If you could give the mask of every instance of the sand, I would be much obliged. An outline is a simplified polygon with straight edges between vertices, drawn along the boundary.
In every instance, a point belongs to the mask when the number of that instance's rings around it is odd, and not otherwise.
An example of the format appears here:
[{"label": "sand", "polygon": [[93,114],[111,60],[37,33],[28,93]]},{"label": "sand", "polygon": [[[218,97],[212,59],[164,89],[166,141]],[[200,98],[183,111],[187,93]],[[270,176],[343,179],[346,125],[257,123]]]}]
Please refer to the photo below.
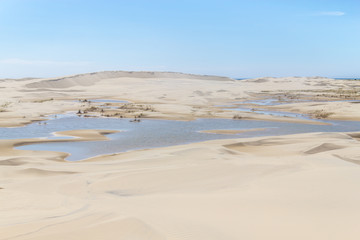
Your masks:
[{"label": "sand", "polygon": [[[358,217],[360,213],[358,183],[360,179],[359,133],[311,133],[283,136],[242,139],[220,140],[101,156],[78,162],[68,162],[63,160],[68,154],[57,152],[13,150],[15,145],[48,140],[43,139],[0,140],[0,239],[124,239],[129,240],[164,239],[175,240],[190,239],[224,240],[253,239],[358,239],[360,232]],[[17,126],[41,119],[42,116],[86,109],[96,105],[82,101],[86,99],[112,99],[127,100],[134,103],[125,110],[133,109],[128,118],[141,113],[150,118],[186,120],[201,117],[232,118],[236,112],[223,110],[219,105],[227,105],[237,101],[266,98],[295,98],[300,101],[265,108],[278,109],[303,113],[318,111],[332,111],[328,119],[360,119],[359,104],[347,102],[329,102],[348,98],[357,99],[358,82],[316,78],[267,78],[238,81],[225,78],[179,74],[166,74],[132,73],[105,72],[53,79],[0,80],[0,109],[0,126]],[[61,141],[106,140],[107,130],[80,130],[57,133],[75,138]],[[263,115],[250,112],[241,114],[248,119],[264,119],[278,121],[305,121]],[[106,109],[108,115],[115,117],[116,110]],[[112,106],[123,106],[117,102]]]}]

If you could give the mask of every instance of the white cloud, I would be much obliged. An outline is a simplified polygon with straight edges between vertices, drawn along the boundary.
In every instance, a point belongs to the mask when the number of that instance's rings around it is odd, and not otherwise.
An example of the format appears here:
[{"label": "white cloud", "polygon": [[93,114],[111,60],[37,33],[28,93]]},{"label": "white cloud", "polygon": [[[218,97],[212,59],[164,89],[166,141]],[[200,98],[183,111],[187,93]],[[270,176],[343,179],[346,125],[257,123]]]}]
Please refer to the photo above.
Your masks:
[{"label": "white cloud", "polygon": [[4,59],[0,60],[0,64],[18,65],[37,66],[83,66],[91,64],[89,63],[91,62],[80,61],[76,62],[75,60],[74,62],[68,61],[61,61],[41,60],[29,60],[14,58],[10,58],[8,59]]},{"label": "white cloud", "polygon": [[346,14],[345,12],[339,11],[322,11],[324,12],[319,12],[315,15],[322,16],[342,16]]}]

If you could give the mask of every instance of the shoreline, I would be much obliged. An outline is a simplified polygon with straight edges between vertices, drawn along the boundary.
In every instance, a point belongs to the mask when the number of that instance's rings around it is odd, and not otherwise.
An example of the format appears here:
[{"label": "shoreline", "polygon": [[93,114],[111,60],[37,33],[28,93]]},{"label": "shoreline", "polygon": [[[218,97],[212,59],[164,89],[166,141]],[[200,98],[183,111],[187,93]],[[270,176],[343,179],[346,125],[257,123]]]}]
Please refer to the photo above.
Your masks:
[{"label": "shoreline", "polygon": [[[247,116],[240,119],[234,119],[234,117],[210,116],[201,116],[197,117],[193,116],[172,117],[168,116],[164,117],[144,117],[140,119],[147,120],[160,120],[183,121],[192,121],[200,119],[221,119],[245,120],[264,121],[268,121],[290,123],[308,124],[317,125],[328,125],[321,120],[329,120],[360,121],[360,117],[358,118],[348,118],[344,119],[338,118],[316,119],[308,118],[309,119],[304,119],[293,117],[284,117],[272,116],[267,114],[259,113],[255,113],[245,112],[246,115],[254,115],[252,116]],[[38,122],[44,122],[53,120],[47,116],[43,116],[43,117],[31,120],[28,122],[22,122],[15,125],[14,124],[6,123],[0,124],[0,128],[14,128],[21,127]],[[69,111],[63,111],[46,114],[47,115],[65,115],[72,114],[76,117],[76,111],[71,110]],[[118,117],[93,116],[84,116],[87,118],[105,118],[118,119]],[[8,119],[9,123],[17,119]],[[127,117],[123,119],[134,119]],[[236,113],[235,111],[230,113]],[[81,117],[85,118],[83,116],[78,116]],[[223,112],[223,110],[220,111]]]},{"label": "shoreline", "polygon": [[[103,141],[110,140],[105,136],[113,133],[120,132],[115,130],[100,130],[89,129],[85,130],[75,130],[55,132],[53,133],[57,135],[62,136],[74,137],[70,139],[46,139],[48,138],[41,139],[37,138],[17,139],[4,139],[0,140],[0,147],[2,152],[1,156],[10,156],[12,155],[21,156],[20,152],[24,152],[25,157],[29,153],[45,153],[50,151],[43,150],[39,151],[24,150],[16,149],[16,147],[27,145],[37,144],[42,143],[68,142],[75,142],[98,141]],[[61,156],[65,156],[63,160],[65,162],[72,162],[65,159],[71,154],[67,152],[61,152]]]},{"label": "shoreline", "polygon": [[[98,141],[112,141],[105,136],[109,134],[122,132],[118,130],[110,130],[82,129],[84,130],[79,130],[57,131],[52,133],[53,135],[58,136],[68,136],[73,138],[67,139],[53,139],[44,137],[40,140],[36,138],[19,139],[1,140],[6,143],[7,141],[13,143],[12,148],[13,151],[49,151],[40,149],[34,150],[16,149],[16,147],[27,145],[46,143],[68,143],[75,142]],[[160,149],[166,147],[176,146],[181,145],[189,145],[195,143],[211,141],[206,139],[202,140],[189,140],[185,142],[177,143],[169,146],[165,145],[150,147],[144,147],[132,149],[117,151],[116,152],[99,154],[95,156],[87,157],[75,160],[66,160],[65,158],[62,160],[69,162],[78,161],[82,161],[90,159],[96,157],[100,157],[108,155],[117,155],[125,152],[129,152],[147,149]],[[235,136],[242,133],[245,133],[261,131],[266,131],[266,128],[254,128],[250,129],[241,129],[237,130],[231,129],[223,129],[201,130],[197,132],[204,133],[217,134],[224,135],[231,135]],[[287,133],[279,135],[274,133],[274,135],[267,135],[263,136],[264,138],[268,137],[285,136],[297,134],[303,134],[301,133]],[[226,139],[245,139],[260,137],[258,136],[254,136],[242,137],[240,136],[235,138],[231,137],[227,138],[220,138],[217,140]],[[341,132],[335,131],[332,133],[339,133],[354,132],[353,131],[339,131]],[[61,152],[68,155],[66,156],[70,156],[71,152],[65,152]],[[326,125],[332,125],[330,122]],[[309,135],[314,132],[308,132]],[[172,119],[167,121],[173,121]],[[326,133],[330,133],[327,130]],[[153,119],[147,119],[150,120],[155,120]]]}]

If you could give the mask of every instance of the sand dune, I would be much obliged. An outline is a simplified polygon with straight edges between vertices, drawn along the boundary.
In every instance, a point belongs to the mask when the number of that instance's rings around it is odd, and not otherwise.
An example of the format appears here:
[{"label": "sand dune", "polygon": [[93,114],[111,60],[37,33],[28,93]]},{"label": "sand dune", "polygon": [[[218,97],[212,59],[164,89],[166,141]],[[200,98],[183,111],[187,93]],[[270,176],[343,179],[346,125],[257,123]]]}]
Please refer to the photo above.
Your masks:
[{"label": "sand dune", "polygon": [[[262,78],[261,83],[257,79],[236,81],[231,78],[174,73],[140,72],[114,72],[116,71],[84,74],[50,79],[28,79],[27,81],[5,80],[0,83],[0,126],[18,126],[35,121],[42,120],[42,116],[49,114],[56,114],[71,111],[85,110],[88,106],[67,100],[106,98],[125,100],[135,103],[150,105],[154,111],[145,113],[146,117],[153,118],[187,120],[198,118],[232,118],[238,114],[243,119],[259,119],[292,122],[306,122],[305,120],[260,114],[251,111],[239,112],[229,109],[224,109],[220,106],[238,104],[242,101],[254,99],[269,98],[278,99],[286,103],[291,99],[294,103],[271,106],[261,106],[261,108],[307,114],[334,119],[360,119],[360,105],[347,102],[318,102],[314,104],[313,100],[327,100],[356,99],[360,98],[354,92],[358,83],[354,81],[345,81],[322,78],[305,77],[301,78]],[[130,118],[144,112],[138,111],[133,114],[126,114]],[[249,109],[258,107],[257,105],[249,104]],[[109,115],[116,113],[110,111]]]},{"label": "sand dune", "polygon": [[324,152],[329,151],[333,151],[333,150],[345,148],[345,146],[342,146],[330,143],[323,143],[318,146],[304,152],[307,154],[315,154]]},{"label": "sand dune", "polygon": [[[113,131],[78,129],[57,134],[74,137],[70,139],[0,139],[0,240],[11,239],[23,240],[56,239],[196,240],[284,239],[357,240],[360,233],[358,217],[360,213],[358,185],[360,181],[360,133],[317,133],[242,139],[219,140],[176,146],[127,152],[95,157],[86,161],[74,162],[64,161],[68,154],[59,152],[15,150],[13,146],[48,141],[72,141],[107,140],[106,135]],[[141,118],[151,118],[185,120],[200,118],[233,118],[236,113],[237,121],[244,119],[301,122],[313,123],[309,120],[295,119],[226,109],[222,105],[294,112],[332,119],[360,120],[360,104],[349,102],[335,102],[341,100],[359,99],[359,82],[337,80],[315,77],[264,78],[237,81],[233,79],[172,73],[131,72],[103,72],[50,79],[0,80],[0,126],[20,126],[37,120],[44,128],[47,115],[79,110],[105,117],[119,117],[121,113],[130,118],[143,114]],[[128,105],[121,103],[109,103],[101,108],[99,103],[90,103],[84,99],[108,99],[129,101]],[[240,102],[261,99],[275,99],[279,105],[269,106]],[[240,133],[218,129],[212,133]]]},{"label": "sand dune", "polygon": [[[0,171],[3,177],[5,170],[10,178],[3,178],[0,185],[1,189],[0,209],[4,217],[0,219],[1,239],[114,239],[162,239],[237,239],[241,238],[262,239],[340,239],[339,236],[349,239],[357,239],[359,230],[356,218],[360,210],[359,206],[360,194],[355,191],[360,174],[358,165],[345,160],[340,160],[338,156],[358,155],[359,143],[347,135],[339,134],[304,134],[273,138],[264,138],[233,140],[220,140],[165,148],[124,153],[105,157],[100,157],[96,160],[66,164],[59,162],[49,161],[49,156],[35,157],[36,161],[28,161],[30,165],[8,166]],[[314,154],[298,154],[317,147],[320,143],[328,143],[345,148]],[[223,151],[230,148],[236,152]],[[19,199],[14,201],[16,196],[23,196]]]},{"label": "sand dune", "polygon": [[85,74],[81,74],[77,75],[60,78],[56,78],[47,80],[43,80],[39,82],[31,83],[27,84],[26,87],[33,88],[68,88],[74,86],[90,86],[102,80],[107,79],[132,78],[143,79],[153,78],[164,79],[162,78],[171,79],[188,79],[203,80],[226,81],[232,81],[232,79],[224,77],[217,76],[197,75],[180,73],[164,72],[136,72],[114,71],[106,71],[104,72],[97,72]]}]

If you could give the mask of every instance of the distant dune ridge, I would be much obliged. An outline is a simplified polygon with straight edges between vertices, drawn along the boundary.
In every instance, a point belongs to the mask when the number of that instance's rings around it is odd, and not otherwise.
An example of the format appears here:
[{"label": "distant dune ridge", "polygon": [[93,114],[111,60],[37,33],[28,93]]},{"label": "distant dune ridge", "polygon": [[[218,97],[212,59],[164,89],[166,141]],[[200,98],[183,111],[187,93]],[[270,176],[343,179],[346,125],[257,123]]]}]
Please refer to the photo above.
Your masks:
[{"label": "distant dune ridge", "polygon": [[252,78],[241,80],[244,82],[264,83],[268,82],[277,81],[300,81],[313,81],[311,82],[323,81],[334,80],[331,78],[323,77],[319,76],[301,77],[296,76],[293,76],[289,77],[268,77]]},{"label": "distant dune ridge", "polygon": [[90,86],[104,79],[121,78],[158,78],[181,79],[181,78],[188,79],[204,80],[225,81],[233,81],[233,79],[225,77],[218,76],[202,75],[189,74],[172,72],[150,72],[142,71],[138,72],[132,71],[105,71],[101,72],[98,72],[82,74],[75,75],[58,78],[47,79],[42,81],[38,82],[31,83],[26,85],[26,87],[33,88],[66,88],[74,86]]}]

